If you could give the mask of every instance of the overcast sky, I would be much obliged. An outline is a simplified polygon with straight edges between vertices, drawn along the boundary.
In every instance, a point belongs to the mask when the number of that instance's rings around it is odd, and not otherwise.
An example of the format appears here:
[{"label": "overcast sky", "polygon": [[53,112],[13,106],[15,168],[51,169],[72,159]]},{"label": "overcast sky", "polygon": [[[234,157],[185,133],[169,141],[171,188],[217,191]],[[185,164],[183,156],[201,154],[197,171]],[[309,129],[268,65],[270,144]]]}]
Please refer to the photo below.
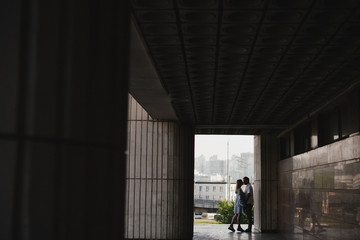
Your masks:
[{"label": "overcast sky", "polygon": [[229,159],[233,155],[238,155],[245,152],[254,152],[254,136],[236,135],[195,135],[195,158],[203,154],[208,160],[211,155],[218,155],[218,159],[227,159],[227,142],[229,142]]}]

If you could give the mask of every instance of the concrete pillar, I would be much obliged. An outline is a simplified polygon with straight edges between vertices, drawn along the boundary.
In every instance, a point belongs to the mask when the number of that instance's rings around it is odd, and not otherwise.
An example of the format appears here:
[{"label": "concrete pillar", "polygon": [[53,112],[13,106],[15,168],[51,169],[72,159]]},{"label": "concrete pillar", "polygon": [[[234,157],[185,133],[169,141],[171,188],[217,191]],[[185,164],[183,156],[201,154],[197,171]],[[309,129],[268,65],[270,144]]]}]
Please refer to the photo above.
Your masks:
[{"label": "concrete pillar", "polygon": [[192,239],[193,231],[193,174],[194,164],[193,160],[194,140],[194,134],[193,129],[183,127],[174,122],[160,121],[153,120],[139,104],[130,95],[129,108],[128,142],[127,185],[126,212],[126,239]]},{"label": "concrete pillar", "polygon": [[125,160],[128,80],[128,11],[127,2],[106,0],[92,2],[67,0],[45,1],[3,1],[0,16],[1,43],[0,66],[0,114],[0,240],[13,240],[92,239],[122,239],[124,230],[123,228],[125,180]]},{"label": "concrete pillar", "polygon": [[255,170],[254,193],[254,228],[263,232],[271,232],[277,230],[277,186],[278,182],[277,173],[277,169],[278,149],[276,136],[272,135],[262,135],[260,136],[255,136],[254,141],[254,160]]}]

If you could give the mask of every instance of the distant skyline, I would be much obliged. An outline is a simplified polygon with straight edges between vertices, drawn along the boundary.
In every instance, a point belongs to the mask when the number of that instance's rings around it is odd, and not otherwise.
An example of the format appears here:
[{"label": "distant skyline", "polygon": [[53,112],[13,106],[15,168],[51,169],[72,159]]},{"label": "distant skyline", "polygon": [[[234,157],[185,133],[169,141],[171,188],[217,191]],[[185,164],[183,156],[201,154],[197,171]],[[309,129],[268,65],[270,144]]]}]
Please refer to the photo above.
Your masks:
[{"label": "distant skyline", "polygon": [[219,159],[227,160],[227,142],[229,142],[229,159],[233,155],[238,155],[241,153],[249,152],[254,153],[254,136],[250,135],[195,135],[195,157],[200,157],[198,156],[204,155],[208,160],[210,156],[217,155]]}]

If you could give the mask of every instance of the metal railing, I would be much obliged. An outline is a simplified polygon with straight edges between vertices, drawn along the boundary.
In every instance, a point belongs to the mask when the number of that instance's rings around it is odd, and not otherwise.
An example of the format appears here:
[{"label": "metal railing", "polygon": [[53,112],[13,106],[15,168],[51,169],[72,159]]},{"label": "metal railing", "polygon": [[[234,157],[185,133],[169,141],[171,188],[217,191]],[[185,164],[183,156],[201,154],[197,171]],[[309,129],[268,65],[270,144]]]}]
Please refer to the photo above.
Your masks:
[{"label": "metal railing", "polygon": [[198,199],[194,199],[194,207],[201,208],[210,208],[215,209],[213,208],[218,208],[218,202],[220,201],[216,200],[210,200]]}]

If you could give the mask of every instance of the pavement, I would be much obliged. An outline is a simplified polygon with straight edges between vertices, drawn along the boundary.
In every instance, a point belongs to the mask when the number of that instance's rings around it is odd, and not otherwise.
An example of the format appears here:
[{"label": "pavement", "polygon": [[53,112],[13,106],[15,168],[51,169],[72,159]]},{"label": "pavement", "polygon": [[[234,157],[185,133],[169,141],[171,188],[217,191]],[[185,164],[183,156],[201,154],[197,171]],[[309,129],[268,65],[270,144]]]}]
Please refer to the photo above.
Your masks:
[{"label": "pavement", "polygon": [[[233,232],[228,230],[229,224],[194,224],[194,231],[193,240],[231,240],[237,239],[240,240],[285,240],[285,238],[279,234],[273,233],[262,233],[254,231],[250,233],[244,232],[239,232],[237,231]],[[246,224],[240,226],[244,229],[248,228]],[[235,230],[238,225],[234,225]]]}]

